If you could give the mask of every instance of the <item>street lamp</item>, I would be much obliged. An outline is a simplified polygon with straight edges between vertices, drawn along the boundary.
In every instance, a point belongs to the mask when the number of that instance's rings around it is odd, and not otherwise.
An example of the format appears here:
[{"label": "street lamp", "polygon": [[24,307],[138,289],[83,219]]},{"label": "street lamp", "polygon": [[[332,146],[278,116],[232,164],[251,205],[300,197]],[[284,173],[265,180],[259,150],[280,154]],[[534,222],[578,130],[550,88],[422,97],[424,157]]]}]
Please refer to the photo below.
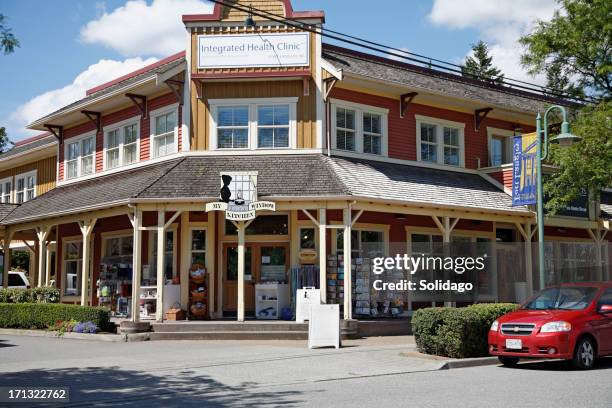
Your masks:
[{"label": "street lamp", "polygon": [[542,117],[539,112],[536,119],[537,147],[537,214],[538,236],[538,250],[540,291],[546,286],[545,271],[544,240],[544,216],[542,163],[548,156],[548,114],[554,109],[560,110],[563,116],[563,121],[561,127],[561,133],[550,140],[551,143],[557,143],[564,148],[568,147],[581,140],[579,136],[571,134],[569,130],[569,125],[565,108],[557,105],[553,105],[546,110],[544,114],[544,127],[541,126]]}]

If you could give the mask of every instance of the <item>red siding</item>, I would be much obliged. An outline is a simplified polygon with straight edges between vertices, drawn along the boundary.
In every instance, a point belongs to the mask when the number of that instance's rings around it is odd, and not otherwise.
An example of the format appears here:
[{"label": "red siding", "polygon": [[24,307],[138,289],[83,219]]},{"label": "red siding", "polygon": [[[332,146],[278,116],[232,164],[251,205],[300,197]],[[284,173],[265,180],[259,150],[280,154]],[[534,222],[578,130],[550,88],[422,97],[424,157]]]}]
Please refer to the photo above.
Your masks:
[{"label": "red siding", "polygon": [[502,184],[507,188],[512,188],[512,172],[513,174],[512,168],[507,168],[497,172],[487,174]]}]

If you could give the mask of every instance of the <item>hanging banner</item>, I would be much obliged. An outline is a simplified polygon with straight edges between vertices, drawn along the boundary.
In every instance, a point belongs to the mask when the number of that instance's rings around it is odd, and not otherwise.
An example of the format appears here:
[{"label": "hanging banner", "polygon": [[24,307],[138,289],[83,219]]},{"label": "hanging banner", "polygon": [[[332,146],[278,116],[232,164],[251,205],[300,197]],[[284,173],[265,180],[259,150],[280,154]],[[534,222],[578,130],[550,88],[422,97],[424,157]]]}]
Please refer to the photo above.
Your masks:
[{"label": "hanging banner", "polygon": [[536,204],[537,184],[537,169],[536,165],[537,155],[537,134],[536,132],[519,136],[515,136],[513,142],[513,170],[512,193],[512,206],[531,205]]},{"label": "hanging banner", "polygon": [[274,212],[276,209],[274,202],[264,201],[257,201],[257,172],[234,172],[230,173],[221,173],[220,202],[206,203],[205,208],[206,212],[215,211],[224,211],[226,220],[237,221],[245,221],[255,219],[258,211],[270,211]]}]

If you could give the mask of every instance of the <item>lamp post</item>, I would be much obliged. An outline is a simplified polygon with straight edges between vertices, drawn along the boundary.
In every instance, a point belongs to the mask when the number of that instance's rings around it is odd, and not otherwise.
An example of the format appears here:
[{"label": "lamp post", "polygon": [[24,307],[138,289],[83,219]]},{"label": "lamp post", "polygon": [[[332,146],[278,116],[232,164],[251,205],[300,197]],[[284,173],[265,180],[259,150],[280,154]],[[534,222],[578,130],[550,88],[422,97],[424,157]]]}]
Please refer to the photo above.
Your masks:
[{"label": "lamp post", "polygon": [[539,112],[536,119],[537,147],[537,215],[538,237],[539,282],[539,289],[543,290],[546,284],[545,269],[544,242],[544,213],[543,190],[542,163],[548,156],[548,114],[555,109],[560,110],[563,116],[563,121],[561,127],[561,133],[550,140],[553,143],[558,143],[562,147],[568,147],[579,141],[581,138],[570,133],[569,128],[569,124],[566,111],[564,107],[557,105],[553,105],[546,110],[543,116],[544,120],[544,125],[542,129],[542,117]]}]

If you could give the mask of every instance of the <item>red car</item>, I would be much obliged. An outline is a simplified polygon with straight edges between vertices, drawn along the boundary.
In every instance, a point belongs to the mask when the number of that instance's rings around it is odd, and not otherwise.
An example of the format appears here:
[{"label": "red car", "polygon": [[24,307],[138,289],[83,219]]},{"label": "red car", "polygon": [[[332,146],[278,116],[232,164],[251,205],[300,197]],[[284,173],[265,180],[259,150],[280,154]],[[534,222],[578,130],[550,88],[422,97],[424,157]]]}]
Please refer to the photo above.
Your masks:
[{"label": "red car", "polygon": [[497,356],[504,366],[515,366],[521,358],[543,358],[571,360],[575,367],[582,369],[589,369],[593,367],[595,358],[612,355],[612,282],[567,284],[551,287],[537,293],[523,304],[519,309],[503,316],[493,322],[488,335],[489,354]]}]

